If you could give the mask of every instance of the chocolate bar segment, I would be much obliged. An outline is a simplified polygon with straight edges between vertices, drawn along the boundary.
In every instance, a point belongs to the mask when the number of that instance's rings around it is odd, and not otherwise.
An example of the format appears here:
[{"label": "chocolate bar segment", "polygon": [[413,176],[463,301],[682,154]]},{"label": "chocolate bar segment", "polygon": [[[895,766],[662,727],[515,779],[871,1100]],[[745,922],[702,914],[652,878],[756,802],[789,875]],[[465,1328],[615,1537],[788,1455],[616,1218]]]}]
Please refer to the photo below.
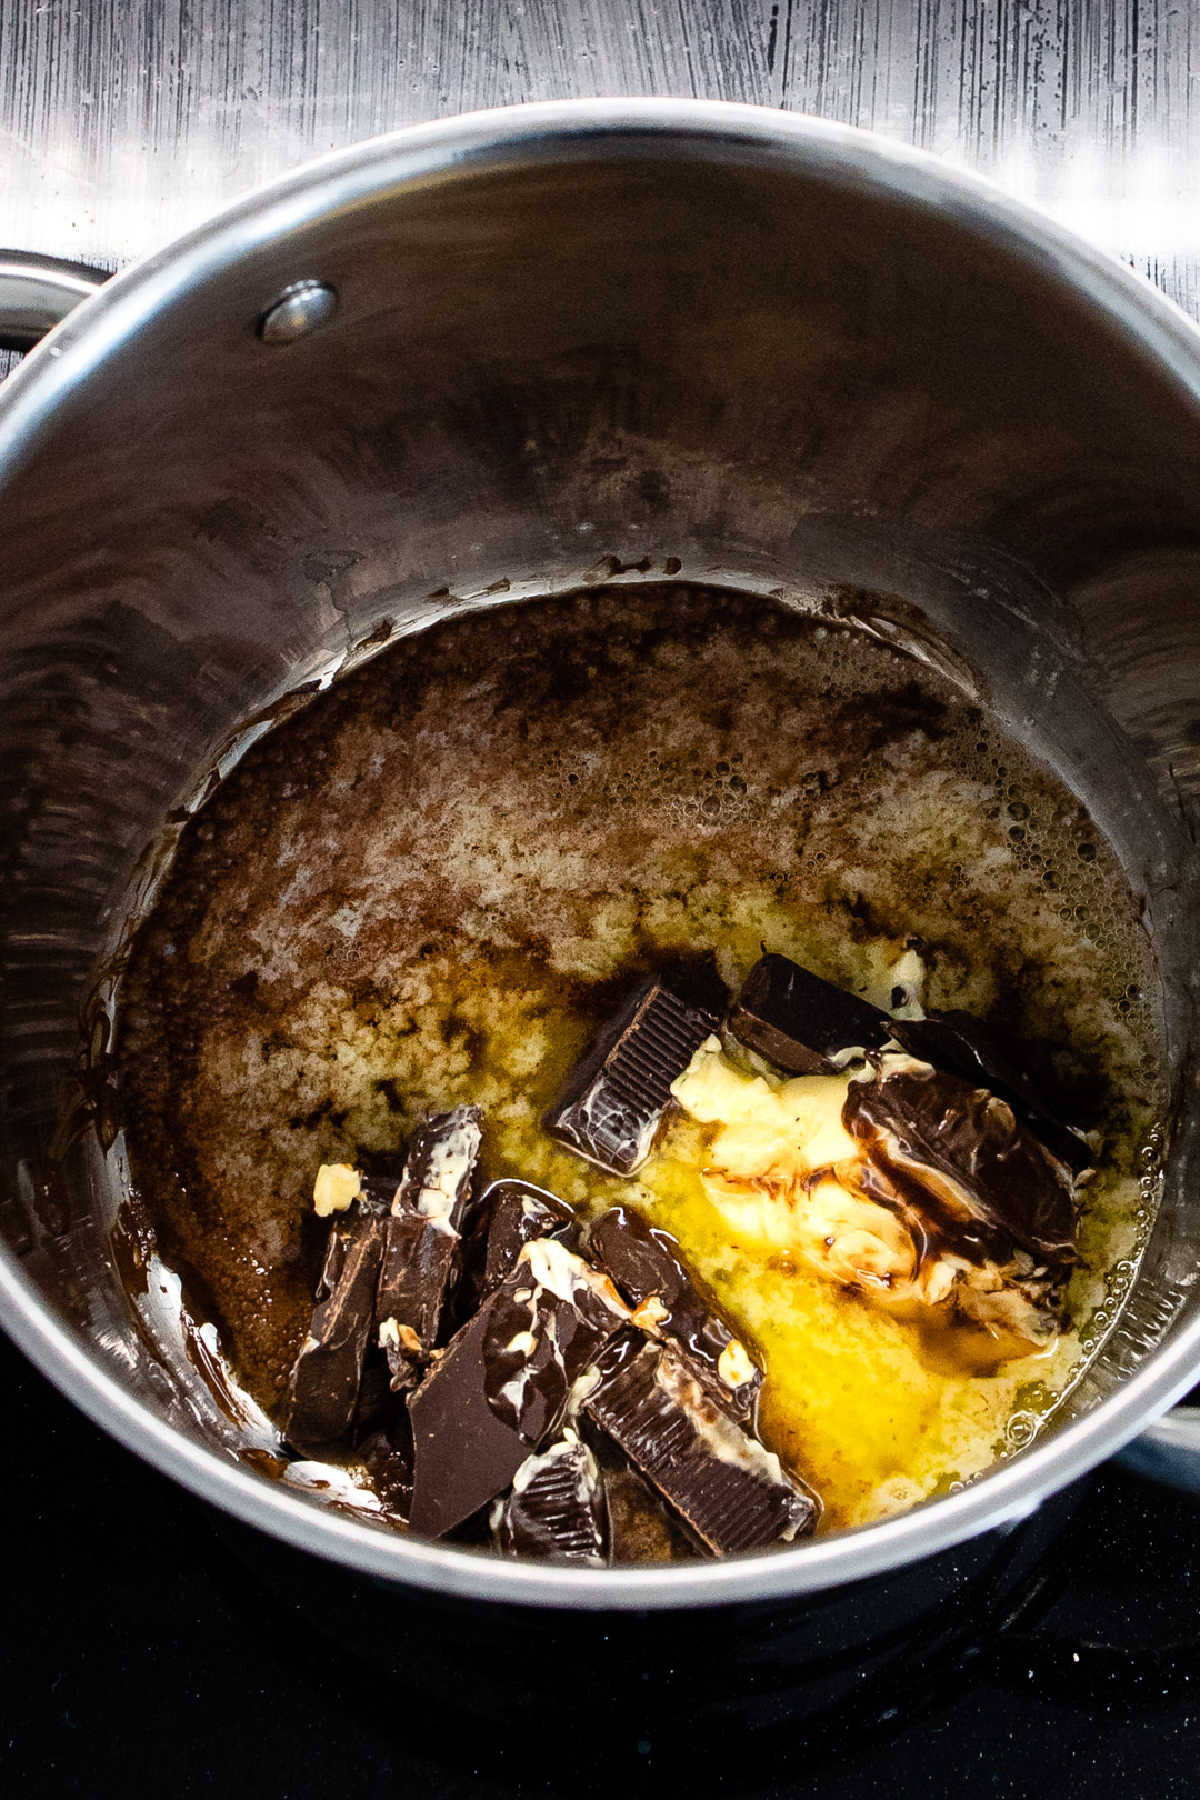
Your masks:
[{"label": "chocolate bar segment", "polygon": [[1035,1259],[1060,1264],[1074,1260],[1076,1216],[1071,1173],[1017,1118],[1009,1103],[967,1081],[897,1056],[883,1058],[876,1079],[851,1082],[842,1117],[847,1130],[864,1145],[867,1156],[923,1219],[927,1235],[974,1261],[1008,1261],[1014,1244]]},{"label": "chocolate bar segment", "polygon": [[915,1057],[939,1069],[984,1088],[1008,1102],[1052,1152],[1077,1175],[1094,1163],[1095,1155],[1084,1136],[1067,1125],[1048,1108],[1044,1096],[1021,1061],[1020,1046],[1010,1045],[1002,1034],[963,1010],[931,1013],[921,1020],[893,1020],[891,1034]]},{"label": "chocolate bar segment", "polygon": [[615,1334],[628,1324],[630,1313],[610,1280],[556,1239],[537,1239],[524,1246],[516,1268],[487,1304],[485,1392],[492,1409],[531,1445],[540,1444],[562,1419],[575,1383],[586,1375]]},{"label": "chocolate bar segment", "polygon": [[892,1033],[888,1016],[867,1002],[827,982],[780,954],[767,953],[753,966],[727,1016],[727,1030],[738,1041],[791,1075],[830,1073],[839,1066],[834,1059],[845,1051],[878,1049]]},{"label": "chocolate bar segment", "polygon": [[555,1105],[542,1120],[547,1133],[586,1160],[612,1175],[626,1176],[637,1170],[649,1155],[675,1079],[686,1069],[698,1047],[718,1028],[716,1016],[689,1003],[659,980],[639,990],[593,1041]]},{"label": "chocolate bar segment", "polygon": [[360,1212],[383,1216],[391,1212],[392,1204],[401,1185],[403,1173],[402,1167],[389,1173],[365,1172],[360,1176],[360,1189],[357,1199],[357,1207]]},{"label": "chocolate bar segment", "polygon": [[338,1218],[331,1229],[309,1333],[297,1357],[290,1376],[287,1438],[298,1450],[328,1445],[348,1433],[356,1417],[363,1367],[375,1317],[375,1297],[387,1226],[380,1218],[353,1214]]},{"label": "chocolate bar segment", "polygon": [[600,1383],[584,1402],[585,1413],[611,1437],[682,1518],[700,1543],[717,1556],[789,1541],[814,1529],[820,1507],[814,1493],[784,1472],[777,1457],[739,1427],[722,1408],[717,1408],[674,1349],[652,1341],[615,1373]]},{"label": "chocolate bar segment", "polygon": [[521,1179],[505,1178],[492,1182],[481,1197],[480,1209],[486,1220],[486,1249],[481,1279],[481,1291],[484,1297],[493,1291],[517,1263],[523,1246],[536,1238],[550,1236],[572,1244],[577,1231],[577,1221],[571,1208],[551,1193]]},{"label": "chocolate bar segment", "polygon": [[627,1324],[629,1313],[610,1281],[555,1239],[537,1239],[524,1246],[517,1265],[435,1361],[408,1403],[414,1443],[413,1529],[438,1537],[475,1513],[510,1484],[519,1466],[557,1429],[567,1411],[575,1384],[588,1373],[605,1344]]},{"label": "chocolate bar segment", "polygon": [[752,1415],[763,1376],[708,1294],[684,1264],[676,1238],[628,1207],[619,1205],[609,1210],[590,1229],[587,1247],[635,1311],[635,1322],[651,1335],[671,1338],[684,1354],[690,1368],[717,1401],[737,1419],[746,1419]]},{"label": "chocolate bar segment", "polygon": [[548,1448],[527,1458],[515,1474],[509,1494],[497,1502],[492,1515],[493,1538],[497,1548],[504,1554],[540,1556],[552,1560],[603,1566],[607,1557],[607,1524],[604,1486],[595,1456],[569,1427]]},{"label": "chocolate bar segment", "polygon": [[393,1391],[403,1391],[415,1385],[437,1339],[447,1294],[458,1267],[463,1216],[468,1205],[481,1138],[481,1117],[477,1108],[461,1107],[428,1120],[415,1134],[390,1205],[377,1299],[379,1345],[386,1352]]}]

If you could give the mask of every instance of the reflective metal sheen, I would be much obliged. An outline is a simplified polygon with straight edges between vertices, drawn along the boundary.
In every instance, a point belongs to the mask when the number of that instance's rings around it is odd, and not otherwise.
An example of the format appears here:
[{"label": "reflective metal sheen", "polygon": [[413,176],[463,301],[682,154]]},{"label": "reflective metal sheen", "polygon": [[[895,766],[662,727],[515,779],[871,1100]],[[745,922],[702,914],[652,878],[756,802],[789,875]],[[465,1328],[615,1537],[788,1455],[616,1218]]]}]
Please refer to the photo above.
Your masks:
[{"label": "reflective metal sheen", "polygon": [[33,254],[0,250],[0,351],[27,352],[85,298],[96,291],[106,278],[108,272]]},{"label": "reflective metal sheen", "polygon": [[315,280],[303,280],[294,284],[266,309],[259,321],[258,334],[263,343],[269,345],[284,345],[297,342],[330,321],[338,309],[338,294],[330,285]]}]

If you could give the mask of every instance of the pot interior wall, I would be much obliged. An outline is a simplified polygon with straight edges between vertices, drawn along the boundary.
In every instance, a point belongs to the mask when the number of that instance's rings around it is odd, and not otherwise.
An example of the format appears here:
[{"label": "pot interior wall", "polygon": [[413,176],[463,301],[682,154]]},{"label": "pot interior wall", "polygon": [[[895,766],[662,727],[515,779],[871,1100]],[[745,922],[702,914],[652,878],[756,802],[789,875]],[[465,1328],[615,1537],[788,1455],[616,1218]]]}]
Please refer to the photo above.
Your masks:
[{"label": "pot interior wall", "polygon": [[[514,145],[493,159],[464,157],[310,221],[279,205],[225,267],[162,284],[162,304],[141,315],[137,290],[108,297],[115,338],[8,464],[0,497],[0,787],[5,812],[0,1104],[4,1236],[55,1310],[86,1334],[113,1373],[165,1417],[233,1453],[234,1436],[184,1360],[165,1370],[132,1325],[105,1243],[123,1180],[120,1138],[106,1157],[91,1138],[52,1158],[63,1081],[78,1069],[80,1004],[163,865],[173,825],[285,697],[449,611],[597,582],[687,576],[841,610],[951,666],[1076,785],[1126,862],[1164,956],[1171,1052],[1181,1093],[1189,1084],[1192,833],[1200,802],[1200,417],[1193,401],[1103,308],[1066,286],[1051,260],[944,200],[930,209],[845,164],[827,144],[793,158],[726,141],[637,136]],[[1182,1129],[1158,1229],[1120,1331],[1074,1406],[1089,1407],[1191,1313],[1198,1224],[1187,1183],[1192,1141]],[[335,283],[342,303],[332,325],[287,348],[262,345],[255,320],[287,283],[308,276]],[[86,322],[64,328],[62,356],[88,345]],[[102,1055],[91,1094],[107,1103]]]}]

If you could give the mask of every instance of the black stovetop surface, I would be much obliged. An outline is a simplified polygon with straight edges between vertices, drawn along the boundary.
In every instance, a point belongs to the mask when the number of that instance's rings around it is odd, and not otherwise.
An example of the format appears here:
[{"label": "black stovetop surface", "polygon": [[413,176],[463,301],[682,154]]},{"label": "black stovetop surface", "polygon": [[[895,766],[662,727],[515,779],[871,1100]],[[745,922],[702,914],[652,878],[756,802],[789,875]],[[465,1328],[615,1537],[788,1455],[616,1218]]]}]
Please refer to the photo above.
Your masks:
[{"label": "black stovetop surface", "polygon": [[[0,1789],[13,1796],[114,1796],[151,1789],[178,1795],[485,1797],[664,1791],[688,1795],[825,1796],[955,1795],[1190,1796],[1200,1791],[1200,1504],[1109,1468],[1092,1477],[1037,1586],[1004,1632],[986,1623],[975,1641],[947,1662],[924,1666],[918,1649],[894,1691],[874,1696],[870,1713],[746,1742],[718,1774],[705,1750],[657,1744],[653,1682],[642,1673],[598,1731],[549,1755],[531,1719],[482,1728],[447,1695],[445,1706],[431,1705],[315,1629],[277,1583],[255,1579],[256,1538],[243,1532],[236,1546],[220,1516],[106,1439],[0,1338],[0,1374],[10,1419],[5,1550]],[[395,1596],[397,1639],[406,1632],[405,1596]]]}]

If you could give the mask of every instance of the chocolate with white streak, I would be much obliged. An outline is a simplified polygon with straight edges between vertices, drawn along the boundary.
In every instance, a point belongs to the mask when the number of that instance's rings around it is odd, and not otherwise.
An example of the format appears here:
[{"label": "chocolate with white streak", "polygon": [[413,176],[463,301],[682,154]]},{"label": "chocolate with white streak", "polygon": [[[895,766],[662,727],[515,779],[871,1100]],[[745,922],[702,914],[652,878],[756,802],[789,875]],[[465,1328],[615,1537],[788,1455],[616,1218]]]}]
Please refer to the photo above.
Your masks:
[{"label": "chocolate with white streak", "polygon": [[1085,1137],[1065,1123],[1049,1108],[1042,1092],[1021,1062],[1020,1045],[1011,1045],[1001,1033],[963,1010],[932,1013],[920,1020],[893,1020],[891,1034],[916,1058],[989,1091],[1007,1101],[1050,1150],[1077,1175],[1094,1163],[1095,1153]]},{"label": "chocolate with white streak", "polygon": [[736,1040],[788,1073],[802,1075],[833,1072],[843,1052],[880,1048],[892,1032],[888,1016],[867,1002],[826,981],[782,955],[768,952],[753,966],[727,1016],[727,1030]]},{"label": "chocolate with white streak", "polygon": [[413,1529],[437,1537],[464,1521],[507,1487],[531,1450],[540,1447],[564,1420],[574,1384],[591,1369],[604,1346],[627,1322],[630,1314],[610,1281],[555,1239],[538,1239],[524,1246],[518,1264],[438,1357],[408,1403],[414,1447]]},{"label": "chocolate with white streak", "polygon": [[780,1460],[714,1404],[672,1347],[651,1342],[600,1381],[583,1402],[587,1417],[606,1431],[683,1519],[699,1542],[715,1556],[759,1548],[812,1532],[820,1510],[816,1495],[783,1471]]},{"label": "chocolate with white streak", "polygon": [[974,1260],[1006,1260],[1014,1245],[1039,1261],[1061,1266],[1074,1262],[1076,1216],[1071,1172],[1017,1119],[1009,1103],[969,1082],[901,1056],[883,1056],[876,1080],[851,1081],[842,1120],[870,1159],[923,1218],[927,1237]]},{"label": "chocolate with white streak", "polygon": [[486,1220],[486,1251],[480,1286],[483,1297],[492,1292],[517,1263],[524,1244],[540,1237],[555,1237],[573,1246],[578,1227],[572,1208],[549,1192],[519,1178],[503,1178],[492,1182],[481,1197],[480,1208]]},{"label": "chocolate with white streak", "polygon": [[661,1119],[670,1099],[671,1084],[686,1069],[699,1046],[718,1027],[716,1017],[684,999],[657,979],[638,991],[594,1039],[554,1106],[545,1114],[543,1123],[550,1136],[607,1173],[626,1176],[640,1168],[651,1152]]},{"label": "chocolate with white streak", "polygon": [[628,1206],[611,1207],[588,1231],[588,1249],[634,1308],[638,1324],[652,1334],[672,1338],[682,1350],[693,1372],[733,1417],[745,1420],[752,1414],[764,1377],[717,1308],[684,1263],[676,1238]]},{"label": "chocolate with white streak", "polygon": [[607,1557],[608,1538],[605,1491],[596,1457],[569,1427],[544,1450],[529,1457],[516,1472],[510,1492],[493,1508],[492,1529],[496,1547],[506,1554],[540,1556],[552,1560],[603,1566]]},{"label": "chocolate with white streak", "polygon": [[387,1227],[383,1218],[355,1213],[335,1221],[330,1233],[310,1328],[294,1365],[289,1384],[288,1440],[298,1449],[327,1445],[348,1434],[355,1419],[363,1368],[375,1315],[375,1295]]},{"label": "chocolate with white streak", "polygon": [[437,1339],[448,1291],[458,1268],[463,1218],[469,1201],[481,1139],[481,1115],[476,1107],[460,1107],[430,1119],[416,1131],[390,1205],[377,1297],[379,1343],[387,1355],[392,1389],[400,1392],[415,1385]]}]

